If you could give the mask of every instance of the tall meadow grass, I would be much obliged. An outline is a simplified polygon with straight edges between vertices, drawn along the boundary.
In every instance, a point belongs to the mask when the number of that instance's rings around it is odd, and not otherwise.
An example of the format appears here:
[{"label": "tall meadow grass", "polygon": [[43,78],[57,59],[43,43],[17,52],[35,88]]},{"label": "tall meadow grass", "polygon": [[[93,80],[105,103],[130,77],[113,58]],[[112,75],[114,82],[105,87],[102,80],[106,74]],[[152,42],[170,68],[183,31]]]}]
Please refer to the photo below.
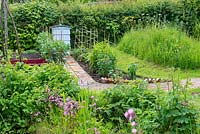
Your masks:
[{"label": "tall meadow grass", "polygon": [[136,30],[136,31],[132,30],[124,35],[118,46],[120,50],[122,50],[127,53],[131,54],[141,59],[142,59],[159,64],[166,66],[174,67],[184,69],[193,69],[200,68],[200,42],[189,37],[184,33],[174,28],[170,27],[154,27],[150,26],[152,27],[147,27],[143,29]]}]

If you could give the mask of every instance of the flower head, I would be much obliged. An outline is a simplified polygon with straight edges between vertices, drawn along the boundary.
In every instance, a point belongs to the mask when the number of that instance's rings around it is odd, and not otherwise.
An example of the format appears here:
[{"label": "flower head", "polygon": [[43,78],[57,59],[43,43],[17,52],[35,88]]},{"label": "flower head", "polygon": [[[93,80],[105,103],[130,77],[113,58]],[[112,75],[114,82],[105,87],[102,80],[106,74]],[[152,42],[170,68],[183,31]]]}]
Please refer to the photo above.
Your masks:
[{"label": "flower head", "polygon": [[132,122],[131,123],[132,126],[136,126],[138,124],[134,121]]},{"label": "flower head", "polygon": [[138,133],[136,132],[138,131],[134,128],[133,127],[132,132],[134,134]]},{"label": "flower head", "polygon": [[128,109],[128,111],[126,111],[124,115],[127,119],[131,121],[131,120],[135,118],[135,113],[133,109]]}]

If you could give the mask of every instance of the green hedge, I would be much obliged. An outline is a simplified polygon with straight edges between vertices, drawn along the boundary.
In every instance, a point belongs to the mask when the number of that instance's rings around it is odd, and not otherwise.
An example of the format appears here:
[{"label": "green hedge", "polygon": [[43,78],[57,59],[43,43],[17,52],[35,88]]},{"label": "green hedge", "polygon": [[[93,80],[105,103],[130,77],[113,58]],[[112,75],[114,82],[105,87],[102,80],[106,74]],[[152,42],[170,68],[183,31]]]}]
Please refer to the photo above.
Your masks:
[{"label": "green hedge", "polygon": [[120,50],[122,50],[139,58],[142,59],[159,64],[166,65],[164,66],[178,67],[184,69],[191,69],[200,68],[200,47],[199,42],[195,40],[190,38],[184,33],[175,29],[176,28],[165,27],[161,28],[151,27],[147,27],[147,28],[135,31],[131,31],[125,34],[118,46]]},{"label": "green hedge", "polygon": [[[49,26],[61,23],[71,26],[71,33],[72,45],[74,42],[75,29],[79,27],[85,26],[89,28],[98,30],[99,37],[99,41],[101,41],[105,38],[111,41],[111,42],[118,41],[123,34],[132,27],[137,28],[148,24],[157,23],[174,23],[179,25],[189,33],[193,35],[193,28],[199,19],[200,7],[199,0],[195,1],[191,0],[176,1],[172,0],[168,1],[156,0],[155,1],[121,2],[110,4],[77,4],[77,3],[54,5],[44,2],[30,2],[26,4],[20,4],[12,6],[12,12],[14,17],[17,24],[18,30],[20,34],[20,42],[23,46],[24,49],[28,49],[36,47],[35,41],[38,33],[44,30]],[[13,33],[12,35],[11,44],[13,45],[14,40]]]},{"label": "green hedge", "polygon": [[[14,7],[12,8],[13,16],[15,20],[18,32],[19,32],[19,37],[20,43],[23,49],[27,50],[29,49],[33,49],[37,48],[37,44],[36,42],[37,36],[41,31],[48,30],[49,27],[59,22],[60,12],[54,7],[56,6],[46,2],[35,2],[29,3],[31,2],[23,4],[19,4],[15,5],[18,7]],[[15,36],[13,32],[11,31],[9,32],[13,33],[11,35],[10,47],[12,48],[16,48],[15,47],[13,44],[15,43]],[[10,26],[12,26],[11,23]]]}]

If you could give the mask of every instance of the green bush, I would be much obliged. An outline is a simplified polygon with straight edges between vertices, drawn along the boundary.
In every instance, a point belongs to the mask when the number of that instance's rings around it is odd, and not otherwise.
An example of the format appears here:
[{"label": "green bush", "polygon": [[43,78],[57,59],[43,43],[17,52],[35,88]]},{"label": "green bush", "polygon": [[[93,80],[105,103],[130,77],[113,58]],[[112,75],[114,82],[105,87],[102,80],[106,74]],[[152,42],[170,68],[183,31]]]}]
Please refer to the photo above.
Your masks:
[{"label": "green bush", "polygon": [[95,44],[89,55],[89,61],[90,69],[94,72],[100,75],[101,76],[108,76],[109,73],[114,71],[115,70],[116,58],[113,53],[111,49],[109,44],[104,42],[100,42],[102,43]]},{"label": "green bush", "polygon": [[193,105],[192,102],[188,97],[187,89],[184,87],[178,86],[180,85],[176,82],[174,82],[173,85],[173,89],[166,94],[168,95],[163,95],[159,97],[158,98],[159,106],[157,110],[158,112],[157,119],[156,119],[159,125],[157,127],[157,131],[160,133],[174,133],[187,134],[189,133],[194,134],[198,133],[198,128],[197,130],[198,125],[197,121],[199,116],[198,115],[199,113]]},{"label": "green bush", "polygon": [[186,34],[175,29],[176,28],[166,27],[162,27],[164,28],[158,27],[159,28],[153,27],[148,27],[146,28],[141,30],[133,31],[133,30],[125,34],[125,36],[124,36],[119,44],[119,49],[124,51],[125,52],[133,55],[141,59],[142,59],[159,64],[166,65],[164,66],[178,67],[184,69],[192,69],[199,68],[200,66],[200,47],[199,42],[186,36]]},{"label": "green bush", "polygon": [[65,59],[65,56],[69,54],[70,49],[70,45],[68,44],[66,44],[62,41],[54,41],[48,36],[50,36],[47,32],[43,32],[38,35],[37,42],[39,45],[39,47],[42,57],[46,59],[48,62],[63,63],[65,62],[64,57]]},{"label": "green bush", "polygon": [[124,112],[131,108],[137,109],[137,111],[144,111],[152,108],[153,109],[155,105],[155,101],[156,97],[149,91],[144,89],[146,88],[142,87],[144,86],[142,82],[141,83],[136,85],[132,85],[124,86],[126,85],[120,86],[118,86],[110,90],[108,90],[104,91],[100,99],[100,100],[102,100],[97,102],[97,106],[100,109],[97,114],[97,117],[102,117],[105,122],[111,122],[115,124],[117,126],[123,126],[125,122]]},{"label": "green bush", "polygon": [[0,66],[0,133],[26,133],[28,128],[34,123],[38,121],[42,121],[42,120],[46,115],[48,111],[48,102],[47,104],[48,94],[47,89],[50,89],[60,96],[64,95],[66,96],[77,97],[79,92],[79,88],[76,81],[70,75],[63,67],[58,65],[52,64],[41,65],[40,67],[36,66],[30,66],[19,63],[15,66],[8,64]]}]

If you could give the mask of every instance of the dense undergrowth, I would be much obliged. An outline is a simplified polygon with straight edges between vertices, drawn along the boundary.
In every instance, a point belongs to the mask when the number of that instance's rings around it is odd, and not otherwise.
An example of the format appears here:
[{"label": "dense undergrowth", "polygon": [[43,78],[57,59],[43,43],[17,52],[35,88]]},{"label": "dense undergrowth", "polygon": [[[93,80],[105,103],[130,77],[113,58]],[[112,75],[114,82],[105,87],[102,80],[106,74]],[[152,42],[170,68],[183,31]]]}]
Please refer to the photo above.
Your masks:
[{"label": "dense undergrowth", "polygon": [[62,66],[54,64],[50,64],[39,66],[41,67],[35,66],[24,65],[21,63],[19,63],[15,66],[8,64],[4,65],[0,64],[0,133],[26,133],[29,127],[38,121],[42,121],[44,117],[48,116],[49,108],[49,103],[47,99],[51,95],[69,96],[77,98],[79,92],[79,88],[76,82],[72,76],[67,72],[65,70]]},{"label": "dense undergrowth", "polygon": [[199,42],[186,36],[186,34],[174,28],[166,27],[157,27],[159,28],[153,27],[149,27],[135,31],[133,30],[125,34],[118,46],[120,50],[133,55],[141,59],[158,64],[167,66],[172,67],[184,69],[195,69],[200,68],[200,47]]}]

